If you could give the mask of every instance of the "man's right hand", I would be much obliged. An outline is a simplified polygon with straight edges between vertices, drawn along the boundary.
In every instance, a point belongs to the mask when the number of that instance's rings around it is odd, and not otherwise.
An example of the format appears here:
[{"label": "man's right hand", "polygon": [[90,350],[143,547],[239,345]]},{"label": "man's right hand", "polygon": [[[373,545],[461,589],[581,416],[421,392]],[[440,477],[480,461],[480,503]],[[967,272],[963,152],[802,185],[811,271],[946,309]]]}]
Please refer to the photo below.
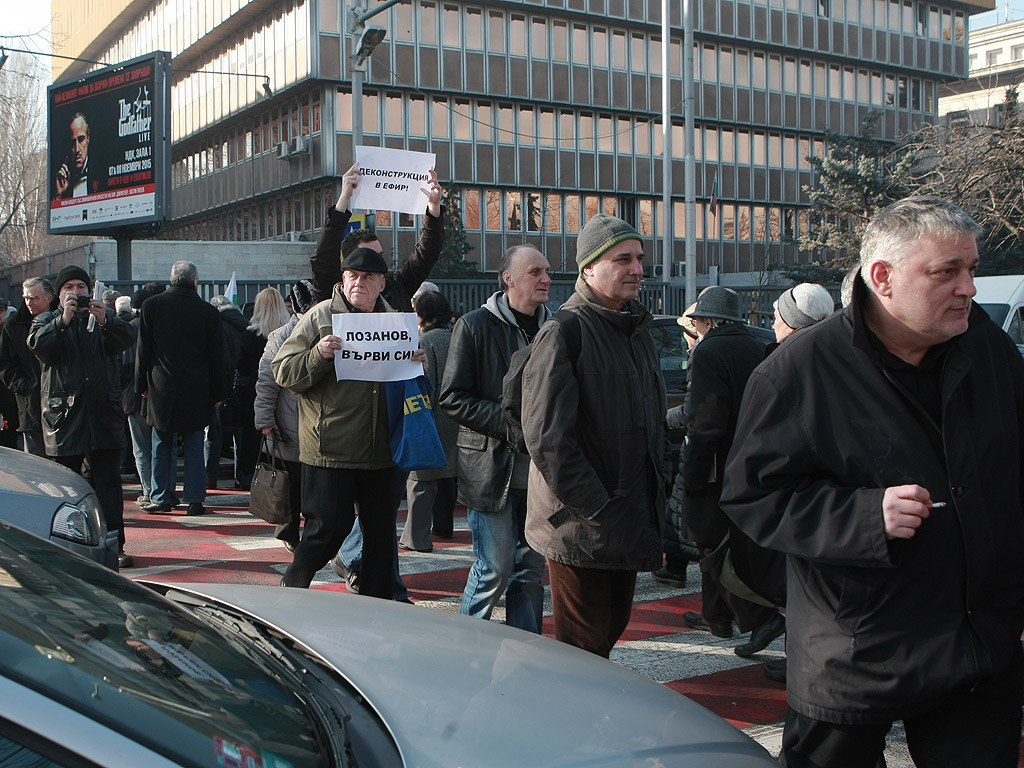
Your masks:
[{"label": "man's right hand", "polygon": [[890,540],[898,538],[907,539],[912,538],[925,519],[929,517],[931,498],[929,491],[918,485],[903,485],[886,488],[884,493],[882,507],[886,538]]},{"label": "man's right hand", "polygon": [[70,181],[70,172],[67,164],[62,164],[57,173],[55,183],[57,194],[59,198],[64,196],[68,188]]},{"label": "man's right hand", "polygon": [[341,339],[333,335],[328,335],[321,338],[316,346],[317,350],[323,359],[328,360],[333,360],[336,350],[341,349]]},{"label": "man's right hand", "polygon": [[62,308],[61,318],[64,325],[68,327],[78,310],[77,297],[73,294],[65,296]]}]

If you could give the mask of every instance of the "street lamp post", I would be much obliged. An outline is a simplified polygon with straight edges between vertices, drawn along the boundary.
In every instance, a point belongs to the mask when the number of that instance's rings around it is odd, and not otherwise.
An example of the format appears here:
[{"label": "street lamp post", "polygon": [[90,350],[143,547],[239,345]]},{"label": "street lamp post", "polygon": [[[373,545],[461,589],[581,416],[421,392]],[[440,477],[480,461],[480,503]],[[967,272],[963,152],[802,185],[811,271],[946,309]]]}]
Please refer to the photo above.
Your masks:
[{"label": "street lamp post", "polygon": [[[368,20],[403,0],[387,0],[370,9],[353,4],[349,10],[349,30],[351,57],[352,111],[352,137],[353,161],[355,157],[355,147],[362,143],[363,108],[362,90],[367,60],[376,46],[384,39],[386,32],[382,27],[365,27]],[[345,43],[342,37],[341,53],[343,60],[345,56]]]}]

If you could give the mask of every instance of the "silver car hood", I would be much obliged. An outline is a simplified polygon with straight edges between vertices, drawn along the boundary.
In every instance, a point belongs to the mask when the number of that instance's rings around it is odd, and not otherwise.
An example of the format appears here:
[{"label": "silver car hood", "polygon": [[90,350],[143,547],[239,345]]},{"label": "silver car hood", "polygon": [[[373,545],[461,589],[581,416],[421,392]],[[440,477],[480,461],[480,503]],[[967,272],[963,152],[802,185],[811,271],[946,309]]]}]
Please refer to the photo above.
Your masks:
[{"label": "silver car hood", "polygon": [[91,490],[86,481],[75,473],[59,464],[11,449],[0,448],[0,487],[9,493],[24,494],[30,496],[45,496],[55,500],[76,503]]},{"label": "silver car hood", "polygon": [[558,642],[492,622],[376,599],[326,591],[229,584],[174,584],[171,588],[224,603],[265,622],[318,654],[358,689],[390,728],[407,765],[422,768],[465,766],[513,767],[622,766],[654,768],[705,765],[739,767],[777,765],[759,745],[715,715],[685,697],[622,666]]}]

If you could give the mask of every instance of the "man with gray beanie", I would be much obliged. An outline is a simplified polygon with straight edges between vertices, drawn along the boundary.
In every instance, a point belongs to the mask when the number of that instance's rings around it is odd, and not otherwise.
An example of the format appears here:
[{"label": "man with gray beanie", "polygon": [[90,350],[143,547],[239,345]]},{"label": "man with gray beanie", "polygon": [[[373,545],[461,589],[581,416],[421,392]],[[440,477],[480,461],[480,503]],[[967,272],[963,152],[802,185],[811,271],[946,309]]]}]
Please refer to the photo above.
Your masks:
[{"label": "man with gray beanie", "polygon": [[657,569],[662,561],[661,525],[665,500],[663,469],[666,393],[654,344],[648,328],[653,316],[637,300],[643,276],[643,247],[639,233],[623,220],[600,214],[589,219],[577,242],[578,280],[573,294],[562,307],[577,320],[545,323],[538,334],[522,378],[522,418],[525,441],[531,457],[526,532],[527,541],[548,560],[556,638],[606,658],[629,622],[637,572]]},{"label": "man with gray beanie", "polygon": [[795,331],[809,326],[826,318],[834,310],[834,302],[826,289],[816,283],[801,283],[785,291],[773,305],[774,313],[773,329],[776,336],[776,341],[780,343]]},{"label": "man with gray beanie", "polygon": [[91,483],[99,500],[109,531],[118,531],[120,545],[119,566],[132,566],[132,559],[124,553],[123,500],[120,470],[122,453],[125,446],[125,418],[121,400],[121,353],[135,342],[136,331],[97,299],[90,298],[93,282],[88,272],[78,266],[67,266],[60,271],[54,283],[60,301],[57,309],[35,315],[28,337],[28,345],[41,364],[42,429],[47,456],[78,473],[87,457],[91,468]]}]

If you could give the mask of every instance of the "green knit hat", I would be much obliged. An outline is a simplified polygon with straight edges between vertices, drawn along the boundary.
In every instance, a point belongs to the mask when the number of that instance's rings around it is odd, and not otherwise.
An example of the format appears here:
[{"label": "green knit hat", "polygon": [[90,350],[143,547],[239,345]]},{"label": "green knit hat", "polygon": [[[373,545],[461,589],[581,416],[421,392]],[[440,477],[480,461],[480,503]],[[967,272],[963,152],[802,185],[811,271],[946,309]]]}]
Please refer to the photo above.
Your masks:
[{"label": "green knit hat", "polygon": [[580,274],[585,266],[595,261],[605,252],[613,246],[623,241],[633,239],[642,240],[640,234],[631,226],[623,220],[603,214],[597,214],[587,221],[577,241],[577,252],[576,259]]}]

